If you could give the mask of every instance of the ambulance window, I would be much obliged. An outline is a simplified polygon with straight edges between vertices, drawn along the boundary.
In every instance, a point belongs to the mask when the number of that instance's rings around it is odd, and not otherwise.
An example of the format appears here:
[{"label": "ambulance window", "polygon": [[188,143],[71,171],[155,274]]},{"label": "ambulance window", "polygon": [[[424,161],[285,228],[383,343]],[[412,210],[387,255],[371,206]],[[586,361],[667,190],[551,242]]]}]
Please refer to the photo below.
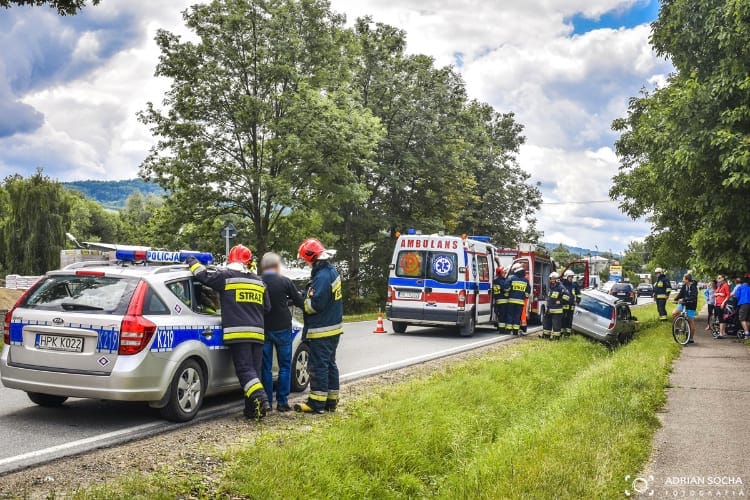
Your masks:
[{"label": "ambulance window", "polygon": [[488,260],[487,256],[478,256],[479,272],[479,281],[484,282],[490,282],[490,272]]},{"label": "ambulance window", "polygon": [[453,283],[457,281],[457,254],[453,253],[431,253],[429,261],[429,278],[444,283]]},{"label": "ambulance window", "polygon": [[424,252],[416,251],[401,251],[398,256],[396,271],[396,275],[400,277],[410,277],[414,278],[423,277],[424,273],[423,266],[424,256]]}]

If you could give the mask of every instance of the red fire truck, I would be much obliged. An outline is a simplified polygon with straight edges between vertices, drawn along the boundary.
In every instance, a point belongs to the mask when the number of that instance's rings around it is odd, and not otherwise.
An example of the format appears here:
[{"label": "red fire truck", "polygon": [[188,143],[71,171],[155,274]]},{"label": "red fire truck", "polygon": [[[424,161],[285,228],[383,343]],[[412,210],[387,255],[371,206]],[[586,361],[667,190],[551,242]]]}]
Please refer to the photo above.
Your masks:
[{"label": "red fire truck", "polygon": [[517,263],[527,270],[527,278],[532,286],[532,293],[527,306],[526,316],[529,323],[541,324],[546,310],[547,293],[549,286],[549,274],[555,270],[555,265],[548,250],[544,246],[528,243],[522,243],[514,248],[499,248],[495,251],[500,263],[508,272],[513,265]]}]

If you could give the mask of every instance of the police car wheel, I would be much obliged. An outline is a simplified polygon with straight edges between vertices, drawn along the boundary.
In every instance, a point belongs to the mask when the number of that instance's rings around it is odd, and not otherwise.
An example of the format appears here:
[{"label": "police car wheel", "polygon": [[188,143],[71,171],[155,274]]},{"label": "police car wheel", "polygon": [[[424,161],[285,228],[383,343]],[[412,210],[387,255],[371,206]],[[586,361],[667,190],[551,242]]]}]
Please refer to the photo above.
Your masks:
[{"label": "police car wheel", "polygon": [[303,392],[308,386],[310,379],[308,368],[309,356],[309,346],[305,343],[301,343],[294,354],[292,366],[293,367],[292,374],[291,386],[290,388],[292,392]]},{"label": "police car wheel", "polygon": [[62,405],[69,397],[45,394],[32,392],[27,392],[29,399],[34,403],[40,406],[47,407],[56,407]]},{"label": "police car wheel", "polygon": [[167,405],[160,410],[162,417],[168,420],[176,422],[185,422],[193,419],[198,412],[203,402],[206,386],[203,370],[199,363],[193,359],[188,359],[183,362],[174,375],[170,388],[170,395]]},{"label": "police car wheel", "polygon": [[400,334],[402,334],[406,332],[407,328],[407,324],[403,322],[392,322],[392,327],[395,333]]}]

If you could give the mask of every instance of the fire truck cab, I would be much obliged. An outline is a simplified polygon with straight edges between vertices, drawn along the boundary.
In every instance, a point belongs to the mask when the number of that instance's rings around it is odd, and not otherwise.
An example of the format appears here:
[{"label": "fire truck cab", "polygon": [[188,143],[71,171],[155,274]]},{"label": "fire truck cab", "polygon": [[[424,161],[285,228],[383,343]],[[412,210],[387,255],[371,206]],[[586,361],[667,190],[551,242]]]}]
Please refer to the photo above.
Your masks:
[{"label": "fire truck cab", "polygon": [[527,304],[526,316],[531,324],[541,324],[546,310],[546,303],[549,284],[549,274],[556,270],[555,265],[547,249],[541,246],[529,243],[521,243],[515,248],[500,248],[496,250],[500,264],[508,271],[514,264],[520,264],[527,272],[527,276],[532,288],[532,292]]},{"label": "fire truck cab", "polygon": [[420,235],[410,230],[410,234],[398,236],[389,271],[386,317],[391,321],[395,333],[404,333],[409,325],[445,326],[456,328],[461,336],[473,336],[477,325],[489,325],[495,320],[492,316],[492,282],[495,275],[496,259],[496,247],[489,243],[489,237],[469,236]]}]

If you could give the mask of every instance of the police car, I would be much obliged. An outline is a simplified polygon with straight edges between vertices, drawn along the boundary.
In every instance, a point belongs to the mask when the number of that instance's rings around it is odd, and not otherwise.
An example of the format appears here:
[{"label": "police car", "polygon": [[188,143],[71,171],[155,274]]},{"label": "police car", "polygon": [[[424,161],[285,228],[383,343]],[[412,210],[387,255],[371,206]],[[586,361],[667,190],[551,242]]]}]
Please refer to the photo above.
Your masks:
[{"label": "police car", "polygon": [[[5,317],[4,342],[0,363],[0,376],[4,386],[25,391],[33,402],[42,406],[59,406],[71,397],[147,402],[169,420],[184,422],[194,418],[206,396],[239,389],[228,349],[223,346],[219,299],[215,291],[199,283],[181,262],[188,256],[187,252],[155,252],[131,247],[116,251],[117,265],[96,264],[49,272],[27,291]],[[301,324],[294,322],[292,392],[303,392],[310,381],[307,369],[308,352],[306,344],[301,342]],[[190,252],[208,266],[213,260],[210,254]]]}]

